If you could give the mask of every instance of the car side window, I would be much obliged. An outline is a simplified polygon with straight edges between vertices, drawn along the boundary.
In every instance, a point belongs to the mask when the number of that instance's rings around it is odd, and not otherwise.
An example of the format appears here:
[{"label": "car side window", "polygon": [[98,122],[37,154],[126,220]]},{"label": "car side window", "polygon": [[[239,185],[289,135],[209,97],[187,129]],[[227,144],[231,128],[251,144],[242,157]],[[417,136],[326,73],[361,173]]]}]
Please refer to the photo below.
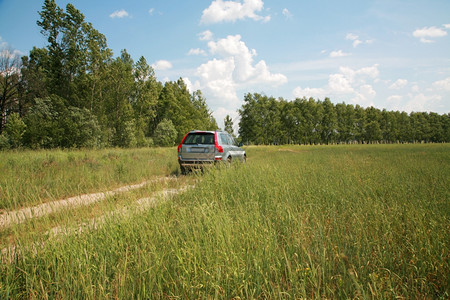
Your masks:
[{"label": "car side window", "polygon": [[230,145],[238,146],[237,145],[235,139],[232,137],[234,136],[228,135],[230,141]]},{"label": "car side window", "polygon": [[227,135],[222,133],[223,134],[220,134],[221,141],[223,145],[228,145],[229,143],[229,141]]}]

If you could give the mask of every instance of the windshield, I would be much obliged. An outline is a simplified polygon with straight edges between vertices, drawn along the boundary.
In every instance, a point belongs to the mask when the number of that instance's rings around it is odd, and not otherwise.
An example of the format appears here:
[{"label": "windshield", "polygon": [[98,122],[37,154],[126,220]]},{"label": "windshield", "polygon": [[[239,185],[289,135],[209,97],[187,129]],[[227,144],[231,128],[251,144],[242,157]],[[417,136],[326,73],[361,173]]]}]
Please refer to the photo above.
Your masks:
[{"label": "windshield", "polygon": [[214,145],[214,133],[200,132],[196,133],[190,133],[186,138],[184,142],[184,144],[189,145],[203,144],[207,144]]}]

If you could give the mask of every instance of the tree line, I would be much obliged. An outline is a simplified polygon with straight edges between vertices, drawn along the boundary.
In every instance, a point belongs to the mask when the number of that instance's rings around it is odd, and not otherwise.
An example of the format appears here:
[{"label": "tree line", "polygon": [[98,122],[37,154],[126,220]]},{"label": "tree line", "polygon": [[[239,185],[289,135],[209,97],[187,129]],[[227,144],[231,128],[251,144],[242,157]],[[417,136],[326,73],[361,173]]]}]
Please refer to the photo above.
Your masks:
[{"label": "tree line", "polygon": [[157,80],[153,69],[142,55],[135,63],[126,50],[122,50],[120,56],[114,58],[112,51],[108,48],[106,38],[87,21],[82,13],[71,4],[66,5],[65,10],[57,6],[54,0],[45,0],[37,23],[48,42],[45,48],[34,47],[28,55],[20,58],[8,49],[2,49],[0,56],[0,148],[28,147],[34,149],[39,148],[108,147],[127,147],[157,145],[172,145],[188,131],[194,128],[217,129],[217,124],[200,90],[190,93],[182,79],[162,83]]},{"label": "tree line", "polygon": [[[50,148],[115,147],[170,146],[180,141],[185,133],[192,129],[215,130],[218,126],[200,90],[190,93],[182,79],[162,83],[157,80],[153,69],[142,55],[136,62],[124,49],[117,58],[108,47],[106,37],[85,20],[85,16],[70,3],[63,9],[57,6],[54,0],[45,0],[37,22],[48,43],[44,48],[33,47],[28,56],[19,57],[6,48],[0,54],[0,149],[25,147],[33,149]],[[321,100],[298,98],[292,101],[251,93],[244,95],[244,102],[239,111],[239,139],[248,144],[318,144],[345,143],[450,142],[450,115],[421,112],[411,113],[381,110],[371,107],[365,108],[344,103],[334,104],[327,98]],[[228,115],[224,121],[226,131],[233,132],[233,120]]]},{"label": "tree line", "polygon": [[244,103],[239,111],[240,118],[239,127],[239,135],[243,142],[249,144],[320,144],[343,143],[381,143],[450,142],[450,113],[441,115],[431,112],[413,112],[409,114],[405,112],[381,110],[373,107],[364,108],[360,106],[342,103],[334,104],[327,97],[322,101],[311,98],[298,98],[292,101],[287,101],[281,98],[277,99],[256,93],[252,94],[248,93],[244,97]]}]

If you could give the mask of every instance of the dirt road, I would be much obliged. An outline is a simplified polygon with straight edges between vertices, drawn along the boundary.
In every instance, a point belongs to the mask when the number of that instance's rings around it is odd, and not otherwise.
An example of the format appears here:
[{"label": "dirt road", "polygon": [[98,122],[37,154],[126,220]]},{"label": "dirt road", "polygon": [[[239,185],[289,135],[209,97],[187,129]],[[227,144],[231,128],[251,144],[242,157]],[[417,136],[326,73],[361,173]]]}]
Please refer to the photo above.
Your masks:
[{"label": "dirt road", "polygon": [[81,206],[86,206],[103,200],[107,197],[120,193],[126,192],[140,188],[150,183],[161,182],[172,180],[176,180],[176,177],[162,177],[140,183],[141,184],[129,185],[120,187],[113,190],[103,192],[87,194],[76,196],[64,199],[45,203],[31,207],[28,207],[17,210],[10,211],[0,214],[0,229],[10,226],[13,224],[19,224],[33,218],[38,218],[61,210],[65,208],[73,208]]}]

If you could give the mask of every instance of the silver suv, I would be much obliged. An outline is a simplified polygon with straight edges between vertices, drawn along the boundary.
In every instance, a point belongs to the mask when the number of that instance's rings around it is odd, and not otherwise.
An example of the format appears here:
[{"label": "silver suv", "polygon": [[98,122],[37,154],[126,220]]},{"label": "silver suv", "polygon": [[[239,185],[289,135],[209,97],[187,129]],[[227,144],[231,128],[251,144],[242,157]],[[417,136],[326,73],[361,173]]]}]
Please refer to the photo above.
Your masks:
[{"label": "silver suv", "polygon": [[246,157],[246,153],[229,133],[221,131],[202,131],[194,130],[186,134],[178,147],[178,161],[180,165],[181,171],[184,174],[191,169],[196,168],[201,168],[205,165],[216,164],[220,162],[225,162],[229,163],[233,160],[238,160],[245,163]]}]

